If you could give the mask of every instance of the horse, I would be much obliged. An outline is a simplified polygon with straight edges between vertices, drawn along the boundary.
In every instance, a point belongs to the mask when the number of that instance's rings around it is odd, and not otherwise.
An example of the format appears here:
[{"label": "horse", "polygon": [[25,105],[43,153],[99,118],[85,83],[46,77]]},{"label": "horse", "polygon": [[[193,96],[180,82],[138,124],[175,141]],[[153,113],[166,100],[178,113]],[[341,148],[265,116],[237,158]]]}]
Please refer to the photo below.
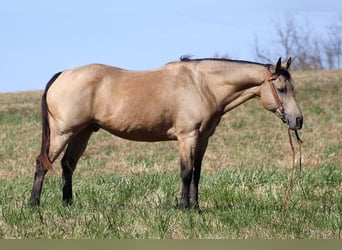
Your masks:
[{"label": "horse", "polygon": [[53,170],[52,164],[65,149],[61,162],[62,174],[62,200],[69,205],[73,202],[72,177],[78,161],[87,147],[88,141],[92,134],[101,128],[116,136],[130,140],[151,142],[177,140],[179,149],[180,165],[181,193],[180,206],[184,208],[199,208],[198,193],[202,162],[208,143],[209,137],[213,135],[223,115],[251,98],[257,97],[261,102],[263,107],[277,116],[292,130],[301,130],[303,123],[303,116],[295,98],[292,78],[288,70],[291,63],[291,58],[282,64],[280,57],[276,64],[264,64],[255,62],[212,58],[194,59],[190,57],[183,57],[178,61],[170,62],[157,69],[146,71],[133,71],[101,64],[92,64],[60,72],[54,75],[47,84],[42,96],[41,106],[42,116],[42,137],[40,153],[36,159],[36,165],[30,203],[34,206],[39,206],[44,177],[49,170]]}]

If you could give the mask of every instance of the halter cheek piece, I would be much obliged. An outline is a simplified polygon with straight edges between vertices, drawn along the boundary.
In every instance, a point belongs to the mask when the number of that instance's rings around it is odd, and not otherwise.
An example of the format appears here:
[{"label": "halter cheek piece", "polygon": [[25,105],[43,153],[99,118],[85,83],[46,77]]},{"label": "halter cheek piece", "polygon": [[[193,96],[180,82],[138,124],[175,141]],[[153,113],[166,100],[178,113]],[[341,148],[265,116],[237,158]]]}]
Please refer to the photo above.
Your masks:
[{"label": "halter cheek piece", "polygon": [[286,117],[285,112],[284,105],[281,101],[273,83],[273,81],[276,79],[272,77],[268,80],[271,90],[272,94],[277,104],[276,113],[281,119],[285,124],[286,122]]}]

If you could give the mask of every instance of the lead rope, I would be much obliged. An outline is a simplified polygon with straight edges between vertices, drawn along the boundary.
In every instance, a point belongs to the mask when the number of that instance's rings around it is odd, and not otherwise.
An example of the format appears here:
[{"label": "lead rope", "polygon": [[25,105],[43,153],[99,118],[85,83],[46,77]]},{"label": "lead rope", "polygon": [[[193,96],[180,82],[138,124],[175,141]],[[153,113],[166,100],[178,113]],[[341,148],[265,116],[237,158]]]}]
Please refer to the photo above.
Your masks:
[{"label": "lead rope", "polygon": [[[283,201],[283,207],[285,211],[286,209],[287,202],[291,188],[292,182],[293,182],[293,178],[295,166],[295,152],[292,140],[290,129],[288,127],[288,132],[289,140],[292,152],[292,167],[288,185]],[[299,170],[298,185],[300,182],[300,176],[302,169],[302,146],[303,142],[299,136],[297,130],[295,130],[295,133],[299,148],[300,155],[299,156]]]},{"label": "lead rope", "polygon": [[[289,140],[292,152],[292,167],[288,185],[283,201],[283,208],[286,212],[286,208],[287,202],[290,192],[293,180],[294,171],[295,167],[295,152],[292,140],[291,133],[290,129],[288,127],[288,132]],[[299,158],[299,169],[298,184],[300,184],[300,177],[302,169],[302,146],[303,142],[299,136],[297,130],[295,130],[295,133],[299,148],[300,155]],[[272,78],[270,78],[268,82],[269,82],[273,96],[274,97],[279,109],[280,109],[282,113],[284,111],[283,106],[272,82]]]}]

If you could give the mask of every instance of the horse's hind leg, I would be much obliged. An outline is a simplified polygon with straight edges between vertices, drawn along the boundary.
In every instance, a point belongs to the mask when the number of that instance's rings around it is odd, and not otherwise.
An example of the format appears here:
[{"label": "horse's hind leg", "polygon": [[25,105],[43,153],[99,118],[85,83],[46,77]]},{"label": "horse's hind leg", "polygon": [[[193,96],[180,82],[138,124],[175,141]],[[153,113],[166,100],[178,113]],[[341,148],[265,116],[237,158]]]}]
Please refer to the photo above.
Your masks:
[{"label": "horse's hind leg", "polygon": [[38,157],[37,156],[36,163],[36,170],[35,170],[33,186],[30,199],[30,204],[33,206],[39,206],[40,204],[40,199],[43,182],[45,175],[46,174],[48,170],[44,167],[40,158]]},{"label": "horse's hind leg", "polygon": [[75,169],[78,161],[80,157],[81,157],[87,146],[88,141],[91,135],[94,130],[90,126],[80,132],[70,140],[65,153],[61,161],[62,170],[63,170],[62,176],[63,186],[63,201],[69,206],[72,202],[72,176]]},{"label": "horse's hind leg", "polygon": [[[45,176],[48,171],[48,169],[44,166],[42,158],[39,155],[36,160],[36,170],[35,170],[33,186],[31,194],[30,201],[31,205],[35,206],[39,206],[40,204],[40,199],[44,178]],[[59,155],[64,148],[72,134],[71,133],[62,135],[60,135],[53,130],[51,132],[49,150],[49,159],[51,163],[52,164]]]}]

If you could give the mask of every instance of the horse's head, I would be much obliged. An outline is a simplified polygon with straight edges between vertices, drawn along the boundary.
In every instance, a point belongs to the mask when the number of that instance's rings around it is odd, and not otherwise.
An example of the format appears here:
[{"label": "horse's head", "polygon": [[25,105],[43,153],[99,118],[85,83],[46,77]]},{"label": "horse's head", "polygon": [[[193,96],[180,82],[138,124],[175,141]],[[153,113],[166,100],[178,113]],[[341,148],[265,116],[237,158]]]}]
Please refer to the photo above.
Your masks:
[{"label": "horse's head", "polygon": [[275,65],[269,65],[267,68],[266,78],[264,83],[261,85],[260,94],[261,101],[264,108],[276,114],[290,129],[294,130],[298,130],[302,128],[303,122],[303,116],[301,111],[297,104],[294,94],[294,90],[290,73],[288,72],[291,62],[291,58],[287,59],[289,60],[283,64],[281,62],[281,57]]}]

